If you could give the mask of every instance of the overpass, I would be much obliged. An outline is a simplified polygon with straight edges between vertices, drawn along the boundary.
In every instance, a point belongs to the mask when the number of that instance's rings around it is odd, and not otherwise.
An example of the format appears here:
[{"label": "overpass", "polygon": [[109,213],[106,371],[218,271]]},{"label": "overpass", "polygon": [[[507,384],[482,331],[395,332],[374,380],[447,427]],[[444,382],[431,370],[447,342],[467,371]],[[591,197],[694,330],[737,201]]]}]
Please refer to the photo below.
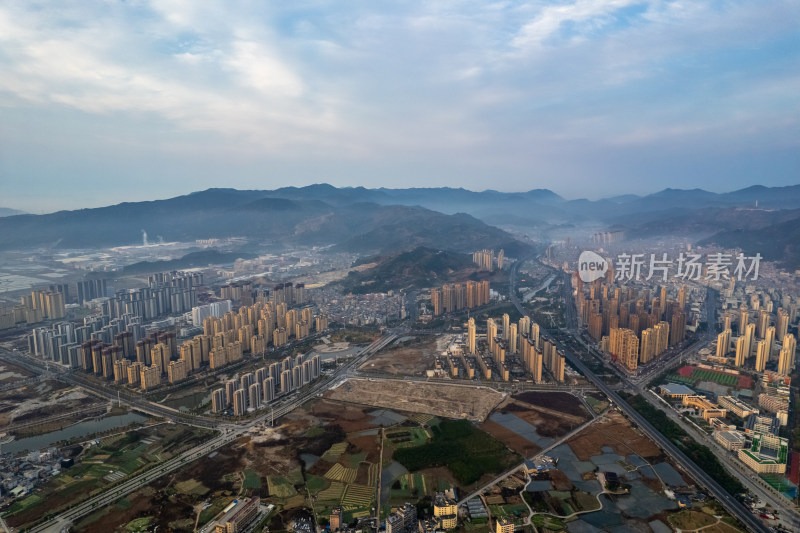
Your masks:
[{"label": "overpass", "polygon": [[[46,533],[66,531],[70,524],[98,509],[116,501],[161,477],[232,442],[256,426],[264,424],[273,417],[276,419],[289,413],[307,401],[317,396],[355,367],[359,366],[372,355],[396,339],[395,335],[391,334],[380,338],[361,350],[355,357],[331,374],[318,380],[299,392],[283,397],[273,404],[273,408],[255,419],[237,424],[213,419],[214,427],[222,428],[222,433],[209,441],[201,444],[165,462],[156,464],[144,472],[109,487],[101,493],[52,516],[30,530],[33,533]],[[141,408],[148,409],[149,405]]]}]

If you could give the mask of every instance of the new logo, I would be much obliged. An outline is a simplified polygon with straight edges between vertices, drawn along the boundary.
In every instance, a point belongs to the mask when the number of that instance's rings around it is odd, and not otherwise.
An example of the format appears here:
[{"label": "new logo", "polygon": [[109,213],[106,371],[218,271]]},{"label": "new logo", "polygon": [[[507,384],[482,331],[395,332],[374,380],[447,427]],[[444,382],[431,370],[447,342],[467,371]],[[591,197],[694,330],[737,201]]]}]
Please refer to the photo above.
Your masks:
[{"label": "new logo", "polygon": [[580,255],[578,262],[578,273],[581,280],[585,283],[589,283],[595,280],[602,278],[608,270],[609,264],[603,257],[596,253],[591,251],[583,251]]}]

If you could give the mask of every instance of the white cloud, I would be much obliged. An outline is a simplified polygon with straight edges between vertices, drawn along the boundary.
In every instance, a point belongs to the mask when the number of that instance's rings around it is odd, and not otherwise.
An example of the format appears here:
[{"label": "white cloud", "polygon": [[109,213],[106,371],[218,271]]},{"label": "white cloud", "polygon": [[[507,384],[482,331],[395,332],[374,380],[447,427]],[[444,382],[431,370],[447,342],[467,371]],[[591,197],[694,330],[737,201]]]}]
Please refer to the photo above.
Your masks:
[{"label": "white cloud", "polygon": [[[798,3],[786,0],[764,3],[687,1],[586,0],[481,3],[424,2],[316,6],[312,4],[156,0],[148,2],[58,4],[36,9],[25,2],[0,3],[0,109],[43,111],[67,130],[77,112],[108,126],[107,147],[138,146],[145,152],[152,147],[187,158],[198,144],[222,158],[243,157],[266,165],[278,159],[335,170],[342,161],[405,165],[410,160],[428,161],[433,169],[455,163],[480,167],[489,161],[521,170],[531,163],[555,168],[558,154],[588,146],[638,147],[714,138],[717,145],[749,135],[754,146],[765,145],[795,127],[785,118],[798,115],[797,82],[785,73],[797,71],[798,50],[775,45],[797,33]],[[45,146],[64,142],[45,128],[24,133]],[[0,125],[0,142],[14,142],[14,132]]]}]

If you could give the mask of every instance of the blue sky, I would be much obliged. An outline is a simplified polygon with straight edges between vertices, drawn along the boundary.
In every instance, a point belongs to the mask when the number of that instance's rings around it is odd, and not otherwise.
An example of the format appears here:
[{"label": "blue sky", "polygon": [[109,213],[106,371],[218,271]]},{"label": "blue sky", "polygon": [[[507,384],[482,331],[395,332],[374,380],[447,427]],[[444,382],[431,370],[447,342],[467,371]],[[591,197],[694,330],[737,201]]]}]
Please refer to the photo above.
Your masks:
[{"label": "blue sky", "polygon": [[593,198],[631,192],[643,194],[671,187],[726,191],[754,184],[783,185],[800,182],[800,1],[687,1],[567,0],[552,2],[250,2],[173,0],[82,2],[0,2],[0,205],[35,213],[173,196],[210,187],[268,188],[326,182],[339,186],[453,186],[510,191],[547,187],[567,198]]}]

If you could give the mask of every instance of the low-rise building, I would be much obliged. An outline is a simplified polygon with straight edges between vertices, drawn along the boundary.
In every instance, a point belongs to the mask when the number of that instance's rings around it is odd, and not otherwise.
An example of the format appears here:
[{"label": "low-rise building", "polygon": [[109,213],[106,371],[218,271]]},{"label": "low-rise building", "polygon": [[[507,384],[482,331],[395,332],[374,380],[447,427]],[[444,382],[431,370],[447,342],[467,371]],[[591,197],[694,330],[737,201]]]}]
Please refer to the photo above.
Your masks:
[{"label": "low-rise building", "polygon": [[670,383],[659,386],[661,395],[666,398],[682,400],[684,397],[694,395],[696,394],[694,390],[682,384]]},{"label": "low-rise building", "polygon": [[743,463],[756,472],[760,474],[781,474],[785,472],[788,453],[788,443],[787,439],[772,435],[754,434],[751,446],[739,450],[738,457]]},{"label": "low-rise building", "polygon": [[692,395],[690,396],[684,396],[682,402],[684,405],[692,407],[700,411],[701,416],[704,420],[708,420],[711,418],[716,418],[725,417],[727,412],[726,409],[721,408],[717,405],[707,400],[705,396],[699,395]]},{"label": "low-rise building", "polygon": [[748,417],[749,415],[759,413],[758,409],[731,396],[719,396],[718,401],[720,406],[725,408],[733,414],[743,419]]},{"label": "low-rise building", "polygon": [[260,497],[255,497],[251,499],[246,498],[234,500],[229,506],[224,509],[223,515],[217,522],[215,526],[215,533],[238,533],[242,531],[255,519],[259,512]]},{"label": "low-rise building", "polygon": [[736,451],[743,449],[746,443],[746,437],[742,432],[736,431],[731,431],[718,431],[714,432],[714,439],[727,450]]},{"label": "low-rise building", "polygon": [[744,427],[746,433],[756,433],[778,435],[781,425],[780,420],[776,417],[767,415],[753,414],[746,419]]}]

